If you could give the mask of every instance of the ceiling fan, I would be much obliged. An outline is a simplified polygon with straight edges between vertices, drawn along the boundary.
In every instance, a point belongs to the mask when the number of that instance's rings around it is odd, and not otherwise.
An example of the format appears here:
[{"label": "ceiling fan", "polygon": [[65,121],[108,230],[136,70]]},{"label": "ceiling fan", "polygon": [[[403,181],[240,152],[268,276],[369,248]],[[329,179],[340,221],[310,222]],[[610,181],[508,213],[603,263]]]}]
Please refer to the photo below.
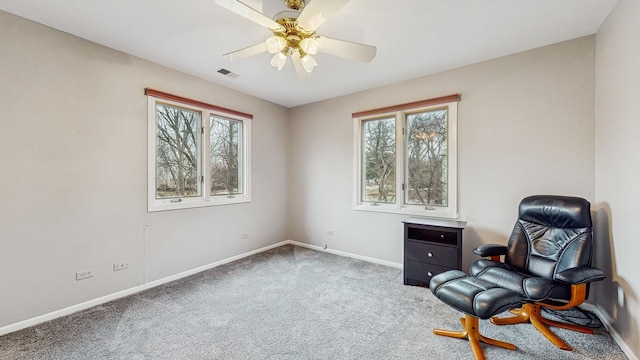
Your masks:
[{"label": "ceiling fan", "polygon": [[316,29],[324,23],[331,16],[346,4],[350,0],[308,0],[305,7],[305,0],[284,0],[285,4],[288,9],[276,14],[273,20],[238,0],[213,0],[217,4],[270,30],[274,34],[264,42],[223,55],[226,59],[235,60],[250,57],[267,51],[272,54],[271,65],[281,71],[290,56],[299,77],[304,77],[307,73],[311,73],[318,64],[313,56],[320,52],[369,63],[376,55],[376,47],[368,45],[330,38],[316,34]]}]

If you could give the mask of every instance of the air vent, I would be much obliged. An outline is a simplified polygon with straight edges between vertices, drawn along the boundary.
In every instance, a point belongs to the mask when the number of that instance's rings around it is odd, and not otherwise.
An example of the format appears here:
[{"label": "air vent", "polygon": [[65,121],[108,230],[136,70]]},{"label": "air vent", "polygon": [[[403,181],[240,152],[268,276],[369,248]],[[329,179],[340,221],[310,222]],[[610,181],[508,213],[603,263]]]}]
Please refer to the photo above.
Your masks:
[{"label": "air vent", "polygon": [[217,72],[223,75],[229,76],[229,77],[233,78],[237,78],[239,75],[235,73],[231,72],[231,71],[224,68],[221,68],[217,70]]}]

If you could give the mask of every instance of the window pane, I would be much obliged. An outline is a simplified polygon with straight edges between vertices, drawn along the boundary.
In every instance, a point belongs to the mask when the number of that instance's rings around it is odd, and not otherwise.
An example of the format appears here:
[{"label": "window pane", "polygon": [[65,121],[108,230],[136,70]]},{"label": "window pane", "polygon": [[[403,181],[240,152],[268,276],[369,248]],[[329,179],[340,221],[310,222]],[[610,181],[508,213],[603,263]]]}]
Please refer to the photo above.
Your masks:
[{"label": "window pane", "polygon": [[362,146],[363,152],[362,167],[362,197],[361,201],[366,202],[391,203],[395,202],[396,173],[395,169],[396,163],[395,126],[395,117],[386,118],[364,121],[362,131],[363,137],[363,142]]},{"label": "window pane", "polygon": [[201,196],[200,176],[199,159],[201,116],[200,112],[157,103],[156,110],[156,199],[184,197],[194,197]]},{"label": "window pane", "polygon": [[216,116],[210,116],[210,160],[211,172],[210,187],[212,195],[229,195],[242,193],[242,180],[241,163],[242,155],[241,151],[242,147],[242,122]]},{"label": "window pane", "polygon": [[447,206],[448,199],[447,188],[447,160],[447,120],[448,112],[447,108],[443,108],[407,115],[407,163],[408,171],[406,175],[406,204],[419,204],[437,206]]}]

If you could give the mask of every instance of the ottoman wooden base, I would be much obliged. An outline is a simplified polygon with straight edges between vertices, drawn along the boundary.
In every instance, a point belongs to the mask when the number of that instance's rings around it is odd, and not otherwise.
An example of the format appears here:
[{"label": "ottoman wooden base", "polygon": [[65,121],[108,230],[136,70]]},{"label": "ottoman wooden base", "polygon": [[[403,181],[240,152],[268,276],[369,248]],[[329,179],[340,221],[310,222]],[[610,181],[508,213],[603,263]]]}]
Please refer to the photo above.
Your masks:
[{"label": "ottoman wooden base", "polygon": [[463,339],[468,339],[472,349],[472,351],[476,360],[485,360],[484,354],[480,346],[480,342],[512,350],[516,350],[516,346],[512,344],[494,339],[486,337],[479,333],[479,319],[466,313],[464,318],[459,318],[464,330],[459,331],[436,329],[433,330],[434,334],[444,336]]}]

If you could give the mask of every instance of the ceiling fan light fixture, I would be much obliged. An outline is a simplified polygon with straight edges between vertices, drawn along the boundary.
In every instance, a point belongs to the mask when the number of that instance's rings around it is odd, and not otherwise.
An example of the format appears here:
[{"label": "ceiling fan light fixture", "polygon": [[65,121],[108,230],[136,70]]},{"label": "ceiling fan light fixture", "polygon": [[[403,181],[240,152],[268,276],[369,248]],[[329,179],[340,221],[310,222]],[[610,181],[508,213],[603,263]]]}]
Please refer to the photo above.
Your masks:
[{"label": "ceiling fan light fixture", "polygon": [[311,73],[318,64],[314,56],[320,52],[344,58],[365,62],[369,62],[376,56],[376,47],[348,41],[329,38],[316,34],[316,29],[341,8],[351,0],[284,0],[287,9],[270,18],[264,14],[255,10],[240,0],[214,0],[215,3],[233,12],[270,30],[273,36],[255,45],[223,55],[227,60],[234,60],[256,55],[267,51],[273,55],[270,63],[279,70],[283,69],[289,56],[299,78],[304,79]]},{"label": "ceiling fan light fixture", "polygon": [[301,49],[307,54],[313,55],[317,54],[319,48],[319,44],[317,40],[311,37],[309,37],[301,40],[299,44]]},{"label": "ceiling fan light fixture", "polygon": [[287,57],[284,53],[280,52],[276,52],[278,53],[275,53],[271,60],[271,65],[275,67],[279,70],[283,70],[282,69],[286,63],[287,59]]},{"label": "ceiling fan light fixture", "polygon": [[311,73],[316,66],[318,65],[316,61],[310,54],[307,54],[301,58],[301,62],[304,69],[307,73]]},{"label": "ceiling fan light fixture", "polygon": [[272,36],[267,39],[266,42],[269,53],[275,54],[282,51],[287,45],[287,40],[280,36]]}]

